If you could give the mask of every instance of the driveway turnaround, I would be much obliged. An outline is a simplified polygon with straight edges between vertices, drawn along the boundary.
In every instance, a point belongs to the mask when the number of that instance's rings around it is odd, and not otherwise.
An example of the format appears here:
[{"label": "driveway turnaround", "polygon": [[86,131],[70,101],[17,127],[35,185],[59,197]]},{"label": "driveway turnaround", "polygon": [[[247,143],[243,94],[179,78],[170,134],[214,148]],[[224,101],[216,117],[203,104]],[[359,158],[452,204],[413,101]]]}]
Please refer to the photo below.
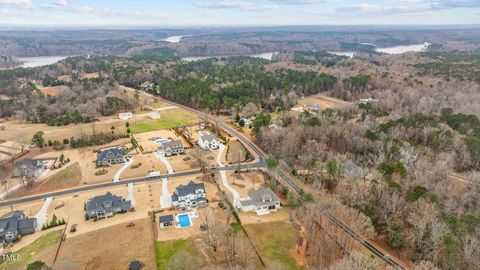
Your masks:
[{"label": "driveway turnaround", "polygon": [[[222,181],[223,185],[232,193],[233,199],[233,205],[237,207],[239,200],[240,202],[240,196],[238,192],[232,187],[229,185],[225,170],[220,170],[220,174]],[[221,144],[219,146],[219,150],[216,161],[217,161],[218,166],[221,168],[225,167],[221,161],[222,155],[226,148],[225,145]]]},{"label": "driveway turnaround", "polygon": [[129,183],[128,186],[128,200],[132,202],[131,203],[132,207],[135,207],[136,206],[136,202],[134,194],[134,185],[133,183]]},{"label": "driveway turnaround", "polygon": [[36,231],[41,231],[43,226],[47,221],[48,219],[48,208],[51,203],[53,199],[53,197],[49,197],[45,199],[44,203],[39,211],[35,216],[35,217],[37,220],[37,226]]},{"label": "driveway turnaround", "polygon": [[113,182],[118,182],[120,181],[120,177],[124,170],[126,170],[134,161],[134,159],[132,158],[130,158],[116,173],[113,179]]}]

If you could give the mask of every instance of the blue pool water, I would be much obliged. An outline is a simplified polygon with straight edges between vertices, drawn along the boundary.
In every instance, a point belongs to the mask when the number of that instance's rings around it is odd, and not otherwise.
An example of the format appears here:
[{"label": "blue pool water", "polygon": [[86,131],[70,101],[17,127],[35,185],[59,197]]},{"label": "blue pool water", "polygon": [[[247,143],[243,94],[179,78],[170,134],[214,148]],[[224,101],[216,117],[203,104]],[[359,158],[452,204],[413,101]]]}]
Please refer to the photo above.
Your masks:
[{"label": "blue pool water", "polygon": [[189,227],[191,224],[190,219],[188,215],[189,214],[182,214],[177,216],[179,224],[180,224],[180,227]]}]

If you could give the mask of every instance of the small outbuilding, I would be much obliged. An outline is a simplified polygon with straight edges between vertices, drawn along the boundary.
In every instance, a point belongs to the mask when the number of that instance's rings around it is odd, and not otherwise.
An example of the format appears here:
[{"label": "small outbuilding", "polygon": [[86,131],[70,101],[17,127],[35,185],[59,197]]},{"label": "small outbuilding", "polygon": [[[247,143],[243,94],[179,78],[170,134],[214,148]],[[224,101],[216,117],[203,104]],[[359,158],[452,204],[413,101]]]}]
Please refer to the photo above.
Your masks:
[{"label": "small outbuilding", "polygon": [[159,219],[160,228],[163,228],[173,226],[173,221],[174,219],[173,215],[166,215],[164,216],[160,216]]}]

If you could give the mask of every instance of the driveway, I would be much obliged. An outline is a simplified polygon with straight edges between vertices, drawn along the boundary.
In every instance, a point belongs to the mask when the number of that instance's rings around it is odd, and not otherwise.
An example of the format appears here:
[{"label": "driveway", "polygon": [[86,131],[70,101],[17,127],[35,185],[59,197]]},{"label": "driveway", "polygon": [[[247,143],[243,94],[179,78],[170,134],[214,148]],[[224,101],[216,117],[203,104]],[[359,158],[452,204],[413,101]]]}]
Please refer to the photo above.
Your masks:
[{"label": "driveway", "polygon": [[136,202],[134,194],[134,185],[133,183],[129,183],[128,186],[128,200],[132,201],[131,202],[132,207],[135,207],[136,206]]},{"label": "driveway", "polygon": [[167,168],[168,174],[173,174],[174,172],[173,168],[169,162],[166,157],[162,156],[156,152],[155,151],[154,155],[157,159],[161,161],[165,166]]},{"label": "driveway", "polygon": [[131,165],[133,164],[134,160],[133,158],[130,158],[116,173],[113,179],[113,182],[118,182],[120,181],[120,177],[123,172]]},{"label": "driveway", "polygon": [[47,223],[48,219],[48,208],[51,203],[53,199],[53,197],[49,197],[45,199],[44,203],[39,211],[35,216],[35,217],[37,220],[37,226],[36,231],[41,231],[44,224]]},{"label": "driveway", "polygon": [[163,179],[162,177],[162,194],[160,197],[160,205],[162,209],[169,208],[172,206],[172,201],[171,194],[169,194],[168,189],[168,179],[164,177]]},{"label": "driveway", "polygon": [[[233,205],[237,206],[237,205],[240,200],[240,196],[238,192],[228,183],[228,181],[225,170],[220,170],[220,174],[222,181],[223,184],[232,195],[233,197]],[[225,145],[221,144],[219,146],[219,151],[216,160],[219,167],[221,168],[225,166],[221,161],[222,155],[226,148]]]}]

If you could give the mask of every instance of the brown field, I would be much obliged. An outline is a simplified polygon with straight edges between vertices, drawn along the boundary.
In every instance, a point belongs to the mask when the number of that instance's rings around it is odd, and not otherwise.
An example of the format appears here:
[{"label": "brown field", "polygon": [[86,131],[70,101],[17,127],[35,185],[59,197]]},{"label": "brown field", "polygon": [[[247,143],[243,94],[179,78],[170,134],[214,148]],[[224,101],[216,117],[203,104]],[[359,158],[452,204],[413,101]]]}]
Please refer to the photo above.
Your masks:
[{"label": "brown field", "polygon": [[[30,142],[33,134],[39,131],[43,131],[46,141],[51,140],[63,141],[63,139],[73,137],[78,138],[95,134],[106,133],[111,133],[113,126],[115,134],[125,134],[127,130],[125,123],[126,121],[120,120],[116,114],[108,117],[99,117],[99,121],[90,123],[72,124],[65,126],[49,126],[45,124],[33,124],[20,119],[6,121],[0,131],[0,139],[21,143]],[[166,121],[166,124],[179,122],[192,121],[197,121],[196,116],[182,109],[172,109],[160,112],[162,121]],[[133,115],[133,118],[128,120],[131,126],[140,125],[149,125],[155,122],[145,115],[145,112],[140,112]],[[153,126],[161,129],[162,125]]]},{"label": "brown field", "polygon": [[128,269],[129,263],[133,260],[139,260],[146,265],[143,269],[156,269],[155,254],[155,245],[152,226],[150,218],[136,220],[133,227],[127,227],[128,223],[124,223],[87,233],[80,236],[72,237],[68,237],[63,243],[56,262],[54,269]]},{"label": "brown field", "polygon": [[304,98],[299,100],[297,105],[294,109],[298,108],[302,108],[302,106],[308,103],[315,103],[319,104],[321,110],[330,109],[336,109],[345,108],[353,104],[353,103],[348,102],[338,99],[330,97],[323,95],[315,95],[317,96],[312,96]]},{"label": "brown field", "polygon": [[43,87],[39,88],[40,92],[42,92],[44,95],[57,96],[69,90],[69,87],[64,85],[59,85],[61,86],[55,86]]}]

